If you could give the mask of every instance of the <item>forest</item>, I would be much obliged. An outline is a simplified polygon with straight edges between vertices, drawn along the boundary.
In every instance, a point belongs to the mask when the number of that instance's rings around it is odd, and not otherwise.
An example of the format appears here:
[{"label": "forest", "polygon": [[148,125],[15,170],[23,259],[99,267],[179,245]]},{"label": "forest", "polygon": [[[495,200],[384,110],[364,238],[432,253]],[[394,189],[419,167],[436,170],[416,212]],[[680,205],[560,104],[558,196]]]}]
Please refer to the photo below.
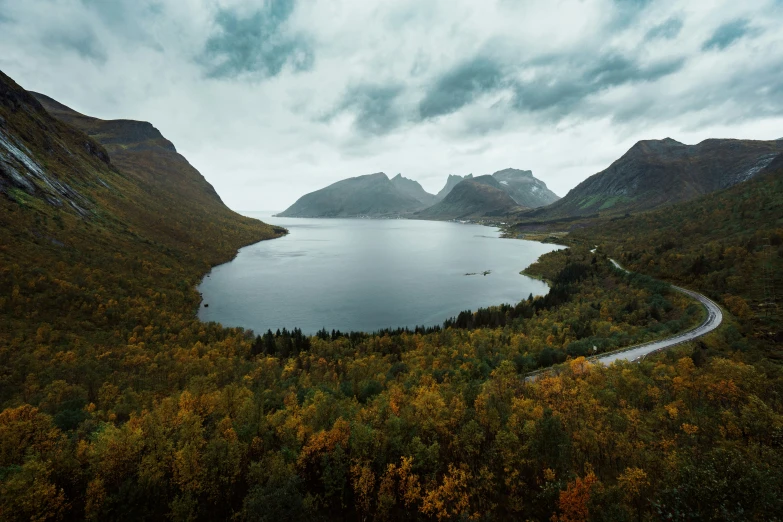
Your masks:
[{"label": "forest", "polygon": [[[1,310],[15,325],[2,352],[4,410],[0,415],[0,513],[4,519],[191,520],[236,519],[247,520],[504,520],[773,520],[783,511],[781,380],[779,366],[766,357],[743,314],[731,314],[727,327],[693,345],[683,346],[641,363],[602,368],[585,363],[585,348],[599,344],[602,351],[678,330],[700,319],[697,307],[652,278],[619,274],[598,254],[576,245],[545,256],[529,270],[549,280],[554,290],[546,297],[460,315],[434,331],[304,336],[299,331],[260,335],[195,320],[192,281],[175,283],[169,275],[185,268],[117,260],[113,270],[56,265],[58,278],[42,269],[33,274],[5,268],[1,285],[11,291]],[[527,384],[522,377],[533,368],[565,361],[560,374]],[[34,312],[47,322],[36,328],[25,328]]]},{"label": "forest", "polygon": [[[199,215],[191,206],[166,214],[167,199],[140,188],[130,173],[85,157],[84,135],[71,139],[64,129],[58,139],[72,144],[73,156],[49,157],[47,168],[67,172],[99,172],[116,190],[73,185],[91,195],[98,210],[86,218],[65,207],[54,207],[18,191],[0,198],[0,520],[427,520],[637,521],[642,520],[780,520],[783,516],[783,378],[780,365],[781,317],[766,295],[780,285],[783,251],[781,171],[695,201],[574,231],[563,238],[570,248],[545,255],[527,271],[550,282],[549,295],[459,314],[438,328],[379,332],[374,334],[327,332],[305,337],[300,330],[258,333],[197,321],[197,283],[212,265],[228,260],[240,246],[286,232],[225,213],[190,226]],[[725,325],[711,335],[635,363],[619,363],[607,368],[588,363],[584,356],[667,335],[701,322],[701,307],[668,287],[679,283],[714,297],[726,309]],[[557,364],[558,371],[529,383],[525,378],[532,370]],[[620,260],[637,273],[628,275],[611,268],[607,255]],[[30,112],[4,116],[9,125]],[[760,274],[772,274],[761,290]]]}]

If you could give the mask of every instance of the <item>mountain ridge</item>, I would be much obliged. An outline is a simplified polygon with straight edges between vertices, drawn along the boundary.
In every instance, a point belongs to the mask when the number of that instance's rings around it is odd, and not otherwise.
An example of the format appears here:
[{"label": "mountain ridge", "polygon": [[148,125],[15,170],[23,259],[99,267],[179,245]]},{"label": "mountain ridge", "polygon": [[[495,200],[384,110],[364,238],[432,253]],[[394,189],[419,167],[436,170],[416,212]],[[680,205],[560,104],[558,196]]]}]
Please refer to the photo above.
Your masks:
[{"label": "mountain ridge", "polygon": [[500,217],[520,208],[517,202],[505,191],[500,183],[492,175],[484,175],[479,177],[465,179],[459,183],[449,192],[445,198],[431,207],[415,214],[415,218],[422,219],[453,220],[484,219]]},{"label": "mountain ridge", "polygon": [[179,153],[173,143],[163,136],[161,132],[149,122],[123,119],[115,120],[105,120],[82,114],[47,96],[39,93],[30,93],[55,118],[84,132],[101,144],[119,167],[136,176],[143,182],[153,184],[161,188],[165,185],[166,191],[176,190],[176,183],[197,183],[213,198],[223,202],[212,185]]},{"label": "mountain ridge", "polygon": [[545,183],[534,176],[531,170],[522,170],[511,168],[506,168],[492,174],[492,177],[498,181],[502,186],[501,188],[507,192],[521,206],[531,208],[535,208],[548,205],[560,199],[555,193],[548,189]]},{"label": "mountain ridge", "polygon": [[643,140],[636,143],[622,156],[605,169],[585,179],[563,198],[548,206],[523,213],[519,219],[548,219],[591,215],[600,212],[618,213],[647,210],[695,198],[701,195],[732,186],[755,176],[774,160],[783,150],[783,143],[776,141],[765,141],[722,139],[707,139],[695,145],[687,145],[670,138],[659,140]]},{"label": "mountain ridge", "polygon": [[[369,174],[345,179],[304,195],[287,209],[277,215],[284,217],[378,217],[407,217],[439,219],[474,218],[502,214],[513,209],[519,211],[548,204],[559,198],[547,188],[545,183],[533,176],[532,171],[509,168],[487,175],[475,177],[471,174],[465,176],[449,175],[443,189],[436,195],[428,194],[418,182],[398,174],[391,179],[384,173]],[[469,183],[460,190],[459,195],[447,200],[454,189],[463,183],[477,181],[477,183]],[[495,190],[505,193],[508,198],[492,193]]]},{"label": "mountain ridge", "polygon": [[400,191],[418,200],[424,205],[433,205],[436,201],[436,196],[425,191],[418,181],[403,177],[399,172],[395,177],[391,179],[392,184]]},{"label": "mountain ridge", "polygon": [[468,174],[464,176],[449,174],[446,182],[444,186],[436,195],[436,201],[439,201],[445,198],[448,194],[457,184],[466,179],[473,179],[473,174]]},{"label": "mountain ridge", "polygon": [[302,196],[286,210],[277,215],[283,217],[307,217],[311,218],[332,217],[393,217],[419,210],[426,205],[398,187],[400,183],[393,183],[384,172],[378,172],[344,179]]}]

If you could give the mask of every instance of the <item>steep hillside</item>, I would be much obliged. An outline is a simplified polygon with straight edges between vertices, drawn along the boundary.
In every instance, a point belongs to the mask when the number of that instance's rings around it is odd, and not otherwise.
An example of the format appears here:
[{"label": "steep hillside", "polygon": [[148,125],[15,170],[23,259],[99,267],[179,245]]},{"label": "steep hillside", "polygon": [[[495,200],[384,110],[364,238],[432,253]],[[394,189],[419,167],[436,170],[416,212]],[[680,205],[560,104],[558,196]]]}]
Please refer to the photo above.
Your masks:
[{"label": "steep hillside", "polygon": [[783,142],[717,139],[706,140],[696,145],[686,145],[669,138],[662,140],[641,141],[605,170],[592,176],[570,191],[565,197],[549,206],[526,213],[523,218],[544,219],[595,214],[601,212],[619,213],[646,210],[687,200],[728,187],[749,179],[766,167],[778,153],[783,152]]},{"label": "steep hillside", "polygon": [[501,184],[492,176],[486,175],[464,180],[457,184],[443,200],[428,208],[415,214],[415,218],[424,219],[444,220],[457,219],[476,219],[500,217],[520,207],[503,188]]},{"label": "steep hillside", "polygon": [[231,251],[236,249],[236,238],[222,233],[208,239],[204,231],[243,228],[258,231],[261,237],[268,237],[272,229],[255,220],[238,215],[224,205],[212,186],[201,175],[151,123],[127,120],[102,120],[81,114],[41,94],[33,94],[43,107],[55,118],[82,131],[101,144],[111,158],[112,163],[144,196],[132,199],[120,198],[112,203],[122,215],[124,220],[143,228],[147,237],[168,245],[174,244],[183,249],[203,249],[206,253],[216,248]]},{"label": "steep hillside", "polygon": [[376,173],[343,180],[301,197],[294,204],[279,215],[289,217],[391,217],[409,213],[425,206],[421,201],[402,191],[383,173]]},{"label": "steep hillside", "polygon": [[545,206],[557,201],[560,198],[550,190],[548,188],[544,182],[534,177],[532,171],[509,168],[494,173],[492,176],[500,183],[502,187],[519,205],[530,208],[535,208]]},{"label": "steep hillside", "polygon": [[437,201],[436,196],[425,191],[421,185],[416,181],[404,177],[400,174],[398,174],[393,178],[391,179],[391,183],[401,192],[419,201],[422,205],[427,206],[434,204]]},{"label": "steep hillside", "polygon": [[435,197],[437,201],[443,200],[451,191],[454,187],[462,181],[468,179],[472,179],[474,175],[470,174],[463,176],[449,174],[446,183],[442,189],[438,193]]},{"label": "steep hillside", "polygon": [[[17,376],[5,372],[9,357],[23,356],[39,330],[48,332],[37,340],[41,357],[53,358],[62,350],[112,349],[127,344],[135,329],[150,326],[150,332],[172,327],[172,323],[194,321],[199,298],[194,286],[210,266],[229,260],[242,245],[281,235],[285,231],[235,214],[223,205],[201,176],[171,150],[123,152],[135,145],[115,135],[106,147],[85,133],[51,116],[32,95],[0,72],[0,391],[0,403],[19,385]],[[39,376],[42,387],[57,376]]]}]

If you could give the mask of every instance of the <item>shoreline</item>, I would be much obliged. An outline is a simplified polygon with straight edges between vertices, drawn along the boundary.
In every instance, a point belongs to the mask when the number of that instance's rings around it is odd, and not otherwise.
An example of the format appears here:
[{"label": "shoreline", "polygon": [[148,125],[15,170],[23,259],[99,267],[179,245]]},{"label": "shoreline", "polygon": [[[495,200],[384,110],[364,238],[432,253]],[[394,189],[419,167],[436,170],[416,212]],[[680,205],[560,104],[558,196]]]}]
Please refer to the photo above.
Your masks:
[{"label": "shoreline", "polygon": [[[201,278],[195,288],[199,295],[199,301],[195,311],[195,318],[204,323],[217,322],[226,328],[241,328],[247,331],[255,331],[252,327],[224,325],[218,321],[208,321],[200,317],[201,309],[212,303],[205,303],[205,296],[200,290],[201,286],[207,281],[214,269],[232,262],[236,259],[242,250],[269,240],[282,238],[291,234],[290,230],[249,214],[261,214],[263,211],[243,211],[243,216],[260,221],[269,226],[284,229],[285,233],[269,238],[243,245],[238,248],[231,259],[213,266]],[[542,256],[561,249],[570,248],[566,245],[524,237],[513,237],[506,234],[504,228],[498,224],[436,220],[406,220],[411,221],[427,221],[435,223],[448,223],[478,225],[496,229],[498,235],[490,239],[515,239],[549,245],[553,245],[559,248],[540,254],[523,269],[517,272],[517,274],[545,284],[547,288],[545,293],[536,293],[535,296],[546,296],[551,290],[551,282],[540,276],[525,272],[529,267],[538,262]],[[358,331],[349,330],[345,333],[359,333],[367,335],[372,335],[391,330],[407,330],[414,331],[418,328],[442,327],[442,323],[453,317],[448,315],[436,323],[430,325],[424,324],[419,324],[412,326],[383,327],[373,331],[358,330]],[[291,219],[328,220],[348,220],[352,221],[374,219],[380,221],[388,221],[397,219],[356,218],[331,217],[327,218],[297,218]],[[514,303],[502,302],[477,307],[476,309],[487,308],[509,304],[516,304],[527,298],[521,295]],[[481,276],[483,271],[476,274]],[[273,215],[264,217],[277,217]],[[315,336],[314,333],[307,336]]]}]

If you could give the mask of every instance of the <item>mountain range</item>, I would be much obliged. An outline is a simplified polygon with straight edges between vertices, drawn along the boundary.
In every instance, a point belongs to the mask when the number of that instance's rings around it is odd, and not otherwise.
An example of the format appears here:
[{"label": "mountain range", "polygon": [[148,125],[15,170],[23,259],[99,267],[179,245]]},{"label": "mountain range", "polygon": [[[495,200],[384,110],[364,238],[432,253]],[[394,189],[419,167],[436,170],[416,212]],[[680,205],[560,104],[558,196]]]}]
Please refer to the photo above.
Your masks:
[{"label": "mountain range", "polygon": [[417,181],[403,177],[400,173],[390,180],[397,190],[417,200],[423,205],[428,206],[433,204],[438,200],[437,196],[431,194],[425,191],[421,185]]},{"label": "mountain range", "polygon": [[[102,120],[79,113],[45,95],[24,91],[5,75],[0,77],[0,98],[5,108],[0,124],[0,193],[15,201],[42,201],[53,207],[85,217],[98,214],[115,216],[128,227],[144,228],[146,237],[165,243],[198,244],[203,236],[171,219],[172,209],[184,220],[206,228],[213,224],[220,227],[239,220],[249,226],[250,222],[227,209],[211,185],[177,151],[176,147],[148,122],[128,120]],[[692,146],[668,139],[640,141],[606,169],[584,180],[561,200],[528,170],[507,169],[479,177],[449,175],[442,190],[435,195],[426,192],[419,183],[399,174],[390,179],[384,172],[347,179],[306,195],[280,215],[304,217],[409,217],[423,219],[494,219],[505,216],[533,222],[644,211],[684,201],[740,183],[760,173],[783,152],[783,140],[758,141],[713,138]],[[130,181],[134,186],[123,191],[117,187]]]},{"label": "mountain range", "polygon": [[449,175],[444,187],[436,196],[426,192],[418,182],[404,177],[400,174],[390,179],[383,172],[346,179],[301,197],[297,202],[279,215],[286,217],[411,217],[421,219],[479,219],[501,216],[513,210],[517,211],[549,204],[559,198],[546,187],[545,183],[535,178],[531,172],[514,169],[506,169],[493,174],[474,178],[471,174],[465,176]]}]

